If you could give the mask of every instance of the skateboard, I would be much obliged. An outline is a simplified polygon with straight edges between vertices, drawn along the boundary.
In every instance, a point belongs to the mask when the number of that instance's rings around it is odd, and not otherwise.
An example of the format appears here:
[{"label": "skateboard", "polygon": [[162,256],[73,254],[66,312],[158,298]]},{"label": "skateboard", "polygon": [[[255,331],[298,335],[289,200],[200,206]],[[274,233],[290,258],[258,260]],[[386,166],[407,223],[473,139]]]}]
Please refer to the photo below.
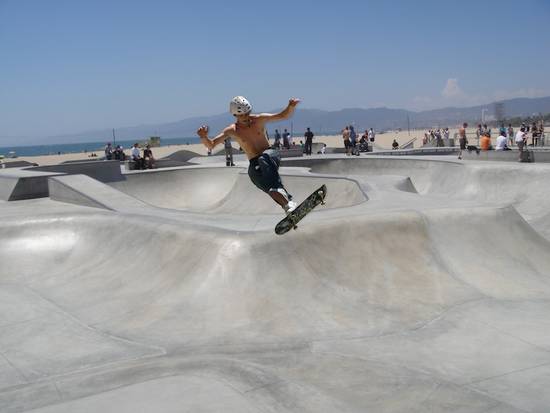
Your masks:
[{"label": "skateboard", "polygon": [[302,202],[295,210],[290,213],[275,226],[275,233],[279,235],[283,235],[291,229],[297,229],[297,223],[301,220],[319,204],[325,205],[324,199],[325,199],[327,192],[326,185],[323,185],[317,189]]}]

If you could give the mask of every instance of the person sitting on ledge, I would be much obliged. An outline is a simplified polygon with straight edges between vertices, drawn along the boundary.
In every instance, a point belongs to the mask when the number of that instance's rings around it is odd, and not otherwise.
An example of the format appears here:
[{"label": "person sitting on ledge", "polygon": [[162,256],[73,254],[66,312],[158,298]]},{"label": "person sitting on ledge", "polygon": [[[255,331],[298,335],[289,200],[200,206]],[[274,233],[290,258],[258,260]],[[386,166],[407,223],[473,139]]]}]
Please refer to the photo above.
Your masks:
[{"label": "person sitting on ledge", "polygon": [[395,150],[399,149],[399,144],[396,139],[394,139],[392,145],[392,149]]},{"label": "person sitting on ledge", "polygon": [[149,144],[147,144],[143,154],[144,164],[148,167],[146,168],[151,169],[155,168],[155,159]]},{"label": "person sitting on ledge", "polygon": [[483,132],[481,137],[480,140],[480,149],[483,151],[492,150],[491,141],[489,132]]},{"label": "person sitting on ledge", "polygon": [[511,150],[507,145],[507,141],[506,132],[502,133],[502,131],[498,137],[497,137],[495,150],[498,151],[502,151]]},{"label": "person sitting on ledge", "polygon": [[134,161],[135,165],[134,169],[140,170],[145,168],[144,161],[140,154],[140,151],[138,143],[135,143],[131,151],[132,160]]}]

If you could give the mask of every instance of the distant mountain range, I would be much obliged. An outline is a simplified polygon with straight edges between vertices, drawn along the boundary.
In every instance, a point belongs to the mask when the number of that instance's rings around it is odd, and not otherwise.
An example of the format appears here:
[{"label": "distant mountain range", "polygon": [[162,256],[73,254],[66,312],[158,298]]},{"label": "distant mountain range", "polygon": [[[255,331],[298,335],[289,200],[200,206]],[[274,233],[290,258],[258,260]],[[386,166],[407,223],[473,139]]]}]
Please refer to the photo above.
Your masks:
[{"label": "distant mountain range", "polygon": [[[270,124],[269,133],[273,132],[275,128],[282,129],[286,128],[290,130],[292,124],[294,132],[302,132],[309,126],[316,134],[326,134],[340,131],[344,125],[354,124],[359,131],[372,127],[376,130],[381,130],[401,128],[405,129],[409,126],[412,128],[453,127],[465,121],[472,123],[480,121],[482,110],[486,109],[485,116],[487,120],[495,119],[495,102],[489,104],[470,107],[449,107],[440,109],[416,112],[402,109],[381,108],[359,109],[344,109],[336,111],[328,111],[313,109],[297,109],[291,120]],[[195,136],[195,131],[200,125],[209,124],[211,135],[217,133],[235,119],[228,113],[204,117],[195,117],[168,123],[115,128],[117,140],[140,140],[149,136],[157,135],[166,138],[188,137]],[[529,116],[535,113],[550,113],[550,96],[541,98],[517,98],[503,101],[503,113],[506,118],[521,116]],[[47,138],[48,143],[75,143],[82,142],[107,141],[111,140],[112,130],[106,129],[66,135],[52,136]],[[30,142],[27,144],[36,144],[41,142]]]}]

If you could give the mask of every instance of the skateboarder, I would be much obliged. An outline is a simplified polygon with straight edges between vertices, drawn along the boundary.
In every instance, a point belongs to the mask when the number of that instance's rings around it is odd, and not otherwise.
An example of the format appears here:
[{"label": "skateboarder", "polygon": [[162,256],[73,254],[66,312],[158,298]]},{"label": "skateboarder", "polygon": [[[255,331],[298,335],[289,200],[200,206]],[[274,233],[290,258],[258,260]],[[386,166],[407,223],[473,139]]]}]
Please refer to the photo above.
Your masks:
[{"label": "skateboarder", "polygon": [[287,192],[282,183],[278,171],[280,160],[278,152],[270,147],[265,131],[265,123],[283,120],[291,116],[300,100],[295,98],[291,98],[286,108],[278,114],[263,113],[259,114],[251,114],[252,107],[248,100],[241,96],[237,96],[230,101],[230,112],[236,118],[236,122],[228,126],[213,139],[208,139],[208,125],[201,126],[197,132],[203,143],[210,150],[229,137],[235,139],[246,154],[249,160],[248,174],[253,183],[260,189],[268,194],[284,209],[287,214],[291,212],[296,208],[297,204],[291,200],[292,196]]}]

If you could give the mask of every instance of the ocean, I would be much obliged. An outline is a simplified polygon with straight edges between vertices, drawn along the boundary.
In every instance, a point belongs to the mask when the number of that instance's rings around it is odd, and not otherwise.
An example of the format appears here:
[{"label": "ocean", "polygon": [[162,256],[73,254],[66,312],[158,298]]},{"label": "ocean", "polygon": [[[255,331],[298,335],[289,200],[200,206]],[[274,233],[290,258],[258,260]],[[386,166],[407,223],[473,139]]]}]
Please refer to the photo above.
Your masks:
[{"label": "ocean", "polygon": [[[98,141],[97,142],[75,143],[59,144],[24,146],[12,146],[0,147],[0,155],[7,156],[9,152],[14,151],[18,157],[25,156],[38,156],[42,155],[74,153],[85,152],[98,152],[98,156],[101,156],[107,141]],[[201,142],[198,137],[184,137],[182,138],[161,138],[161,146],[181,144],[193,144]],[[136,141],[134,140],[117,140],[116,142],[112,142],[114,147],[121,145],[126,149],[130,148]]]}]

